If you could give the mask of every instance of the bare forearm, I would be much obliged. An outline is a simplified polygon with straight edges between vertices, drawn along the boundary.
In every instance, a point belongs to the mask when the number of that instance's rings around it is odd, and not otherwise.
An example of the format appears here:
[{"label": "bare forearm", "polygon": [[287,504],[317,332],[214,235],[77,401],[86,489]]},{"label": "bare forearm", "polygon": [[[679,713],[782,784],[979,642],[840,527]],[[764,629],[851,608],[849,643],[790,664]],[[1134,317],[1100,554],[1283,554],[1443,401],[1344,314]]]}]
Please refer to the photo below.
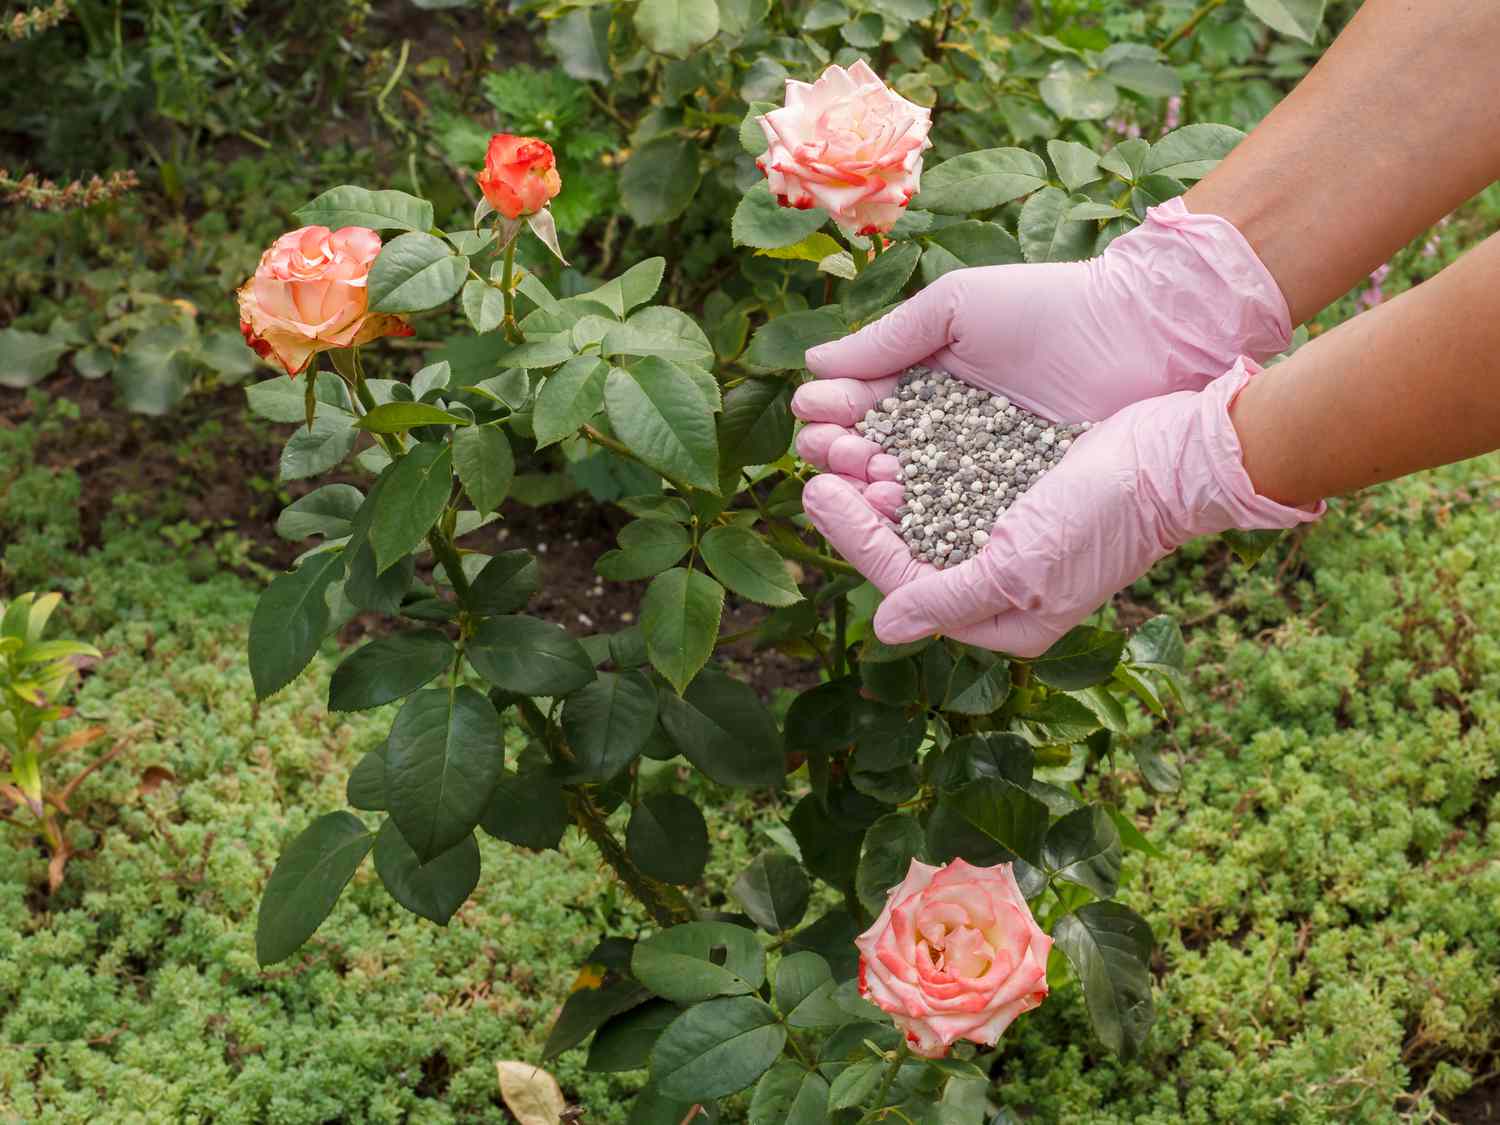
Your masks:
[{"label": "bare forearm", "polygon": [[1496,127],[1495,106],[1500,103],[1500,67],[1495,60],[1500,38],[1500,4],[1492,0],[1369,0],[1307,77],[1212,174],[1189,191],[1184,200],[1191,211],[1222,215],[1243,232],[1280,285],[1295,324],[1315,314],[1440,217],[1500,175],[1500,128]]},{"label": "bare forearm", "polygon": [[1500,448],[1500,300],[1500,236],[1494,236],[1430,281],[1314,340],[1288,359],[1251,382],[1237,399],[1232,412],[1250,478],[1260,495],[1296,506]]}]

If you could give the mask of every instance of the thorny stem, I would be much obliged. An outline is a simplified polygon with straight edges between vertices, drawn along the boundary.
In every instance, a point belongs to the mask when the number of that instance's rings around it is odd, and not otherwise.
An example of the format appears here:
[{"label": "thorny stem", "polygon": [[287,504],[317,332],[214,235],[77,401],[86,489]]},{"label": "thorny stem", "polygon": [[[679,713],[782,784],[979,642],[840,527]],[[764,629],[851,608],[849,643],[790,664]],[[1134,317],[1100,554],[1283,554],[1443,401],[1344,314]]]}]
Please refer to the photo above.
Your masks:
[{"label": "thorny stem", "polygon": [[872,1108],[860,1120],[859,1125],[879,1120],[885,1116],[885,1101],[888,1096],[901,1067],[906,1060],[908,1054],[907,1041],[903,1038],[901,1046],[892,1053]]},{"label": "thorny stem", "polygon": [[1193,33],[1201,22],[1216,9],[1222,6],[1227,0],[1205,0],[1188,18],[1185,22],[1170,34],[1162,43],[1159,48],[1164,54],[1179,42]]},{"label": "thorny stem", "polygon": [[569,808],[573,821],[597,847],[602,857],[632,894],[645,908],[655,923],[664,928],[693,920],[694,909],[680,890],[651,878],[640,871],[610,830],[602,812],[586,792],[570,786],[567,793]]}]

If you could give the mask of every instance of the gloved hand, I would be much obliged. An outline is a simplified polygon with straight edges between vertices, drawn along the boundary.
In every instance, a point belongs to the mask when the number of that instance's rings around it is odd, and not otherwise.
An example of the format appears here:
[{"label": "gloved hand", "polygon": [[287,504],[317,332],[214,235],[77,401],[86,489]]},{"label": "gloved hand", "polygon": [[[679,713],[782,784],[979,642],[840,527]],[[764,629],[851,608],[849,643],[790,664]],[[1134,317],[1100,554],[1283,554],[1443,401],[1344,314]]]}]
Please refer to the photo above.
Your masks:
[{"label": "gloved hand", "polygon": [[944,275],[887,316],[848,337],[808,351],[806,364],[817,378],[798,389],[791,409],[808,424],[798,435],[798,451],[806,460],[847,477],[854,483],[895,480],[895,459],[879,460],[877,447],[849,429],[878,401],[892,393],[899,372],[921,361],[1058,422],[1099,421],[1138,400],[1181,390],[1198,390],[1243,354],[1260,361],[1285,349],[1290,339],[1289,312],[1278,285],[1238,230],[1219,216],[1189,213],[1180,198],[1150,209],[1144,224],[1114,240],[1100,257],[1081,262],[967,268]]},{"label": "gloved hand", "polygon": [[916,561],[881,511],[855,485],[835,474],[821,474],[807,483],[803,495],[804,511],[833,547],[887,595],[874,620],[875,635],[888,644],[905,643],[933,633],[1023,657],[1037,656],[1158,560],[1192,538],[1231,529],[1286,528],[1319,518],[1326,507],[1291,508],[1258,495],[1243,467],[1240,442],[1228,413],[1235,397],[1260,367],[1244,359],[1202,391],[1179,391],[1128,406],[1075,441],[1065,458],[999,518],[979,556],[942,572]]}]

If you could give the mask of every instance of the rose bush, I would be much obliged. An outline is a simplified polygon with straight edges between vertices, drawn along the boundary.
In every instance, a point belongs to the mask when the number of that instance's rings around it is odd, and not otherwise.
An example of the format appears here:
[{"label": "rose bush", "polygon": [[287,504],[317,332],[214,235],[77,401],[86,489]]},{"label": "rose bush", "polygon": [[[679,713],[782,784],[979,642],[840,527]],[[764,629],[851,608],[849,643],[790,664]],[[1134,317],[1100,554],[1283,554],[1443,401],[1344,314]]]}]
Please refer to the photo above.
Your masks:
[{"label": "rose bush", "polygon": [[[301,674],[325,636],[361,610],[395,618],[398,627],[345,657],[329,684],[335,711],[400,704],[387,737],[350,775],[349,810],[322,816],[289,844],[264,893],[256,939],[263,964],[287,958],[316,930],[367,853],[384,887],[408,909],[446,924],[481,877],[476,828],[522,848],[555,848],[570,826],[590,840],[651,920],[647,929],[605,938],[589,957],[548,1038],[548,1056],[588,1042],[591,1067],[651,1071],[633,1121],[670,1121],[751,1087],[751,1121],[842,1122],[898,1111],[914,1122],[979,1121],[986,1111],[989,1062],[964,1036],[989,1044],[1021,1009],[1064,984],[1080,987],[1099,1042],[1128,1056],[1151,1026],[1150,929],[1115,899],[1126,852],[1152,850],[1133,823],[1083,781],[1127,758],[1150,786],[1173,788],[1176,773],[1144,740],[1123,740],[1131,700],[1163,718],[1181,683],[1182,637],[1165,617],[1124,632],[1082,624],[1034,659],[1018,659],[937,638],[884,646],[870,632],[879,593],[829,550],[801,510],[810,467],[795,456],[792,403],[807,349],[879,319],[922,285],[969,266],[1086,259],[1209,170],[1240,138],[1233,128],[1199,124],[1100,151],[1080,139],[959,151],[923,170],[926,122],[851,60],[815,107],[816,82],[792,86],[787,108],[753,102],[699,122],[731,137],[748,169],[730,224],[738,272],[703,298],[700,319],[656,298],[684,290],[690,259],[646,258],[605,280],[564,273],[555,287],[516,255],[523,222],[561,258],[549,209],[440,230],[431,203],[400,192],[335,186],[297,213],[302,221],[395,231],[368,272],[369,312],[406,317],[459,305],[476,337],[449,342],[410,378],[373,378],[358,348],[338,350],[300,396],[282,377],[250,388],[250,406],[271,420],[307,422],[288,442],[283,477],[313,476],[355,457],[364,484],[328,484],[287,508],[278,530],[311,542],[297,569],[272,581],[250,625],[251,670],[262,698]],[[523,478],[549,464],[600,466],[629,485],[618,504],[631,517],[595,568],[604,580],[646,582],[638,623],[582,638],[523,611],[542,579],[530,552],[485,550],[471,538]],[[701,885],[711,843],[704,817],[676,772],[691,767],[711,786],[785,794],[787,811],[773,840],[723,895]],[[779,711],[736,675],[726,646],[738,639],[781,650],[815,665],[820,680]],[[636,161],[672,172],[667,146],[642,134],[620,181],[626,196],[641,187]],[[762,604],[764,618],[738,638],[720,630],[727,598]],[[859,947],[868,958],[865,987],[940,1061],[911,1055],[893,1017],[859,996]],[[899,935],[907,919],[928,926],[922,949]],[[811,919],[814,879],[835,893]],[[523,734],[520,752],[505,753],[506,726]],[[959,891],[951,919],[939,898]]]},{"label": "rose bush", "polygon": [[893,1017],[917,1055],[941,1058],[959,1038],[992,1047],[1016,1016],[1039,1005],[1048,994],[1046,962],[1053,942],[1037,925],[1008,863],[979,869],[960,858],[941,868],[913,859],[904,880],[892,890],[878,919],[854,941],[860,951],[859,992]]}]

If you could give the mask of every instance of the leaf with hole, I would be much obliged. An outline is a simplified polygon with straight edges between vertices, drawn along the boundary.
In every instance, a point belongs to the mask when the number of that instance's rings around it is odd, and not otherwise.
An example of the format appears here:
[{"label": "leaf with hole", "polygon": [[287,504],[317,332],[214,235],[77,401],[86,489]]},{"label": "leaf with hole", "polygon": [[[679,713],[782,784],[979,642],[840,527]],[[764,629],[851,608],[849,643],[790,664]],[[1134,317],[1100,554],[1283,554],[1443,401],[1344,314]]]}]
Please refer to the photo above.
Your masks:
[{"label": "leaf with hole", "polygon": [[630,968],[634,978],[660,996],[678,1003],[691,1004],[717,996],[750,994],[764,982],[764,951],[753,930],[723,922],[689,922],[662,930],[634,946]]}]

